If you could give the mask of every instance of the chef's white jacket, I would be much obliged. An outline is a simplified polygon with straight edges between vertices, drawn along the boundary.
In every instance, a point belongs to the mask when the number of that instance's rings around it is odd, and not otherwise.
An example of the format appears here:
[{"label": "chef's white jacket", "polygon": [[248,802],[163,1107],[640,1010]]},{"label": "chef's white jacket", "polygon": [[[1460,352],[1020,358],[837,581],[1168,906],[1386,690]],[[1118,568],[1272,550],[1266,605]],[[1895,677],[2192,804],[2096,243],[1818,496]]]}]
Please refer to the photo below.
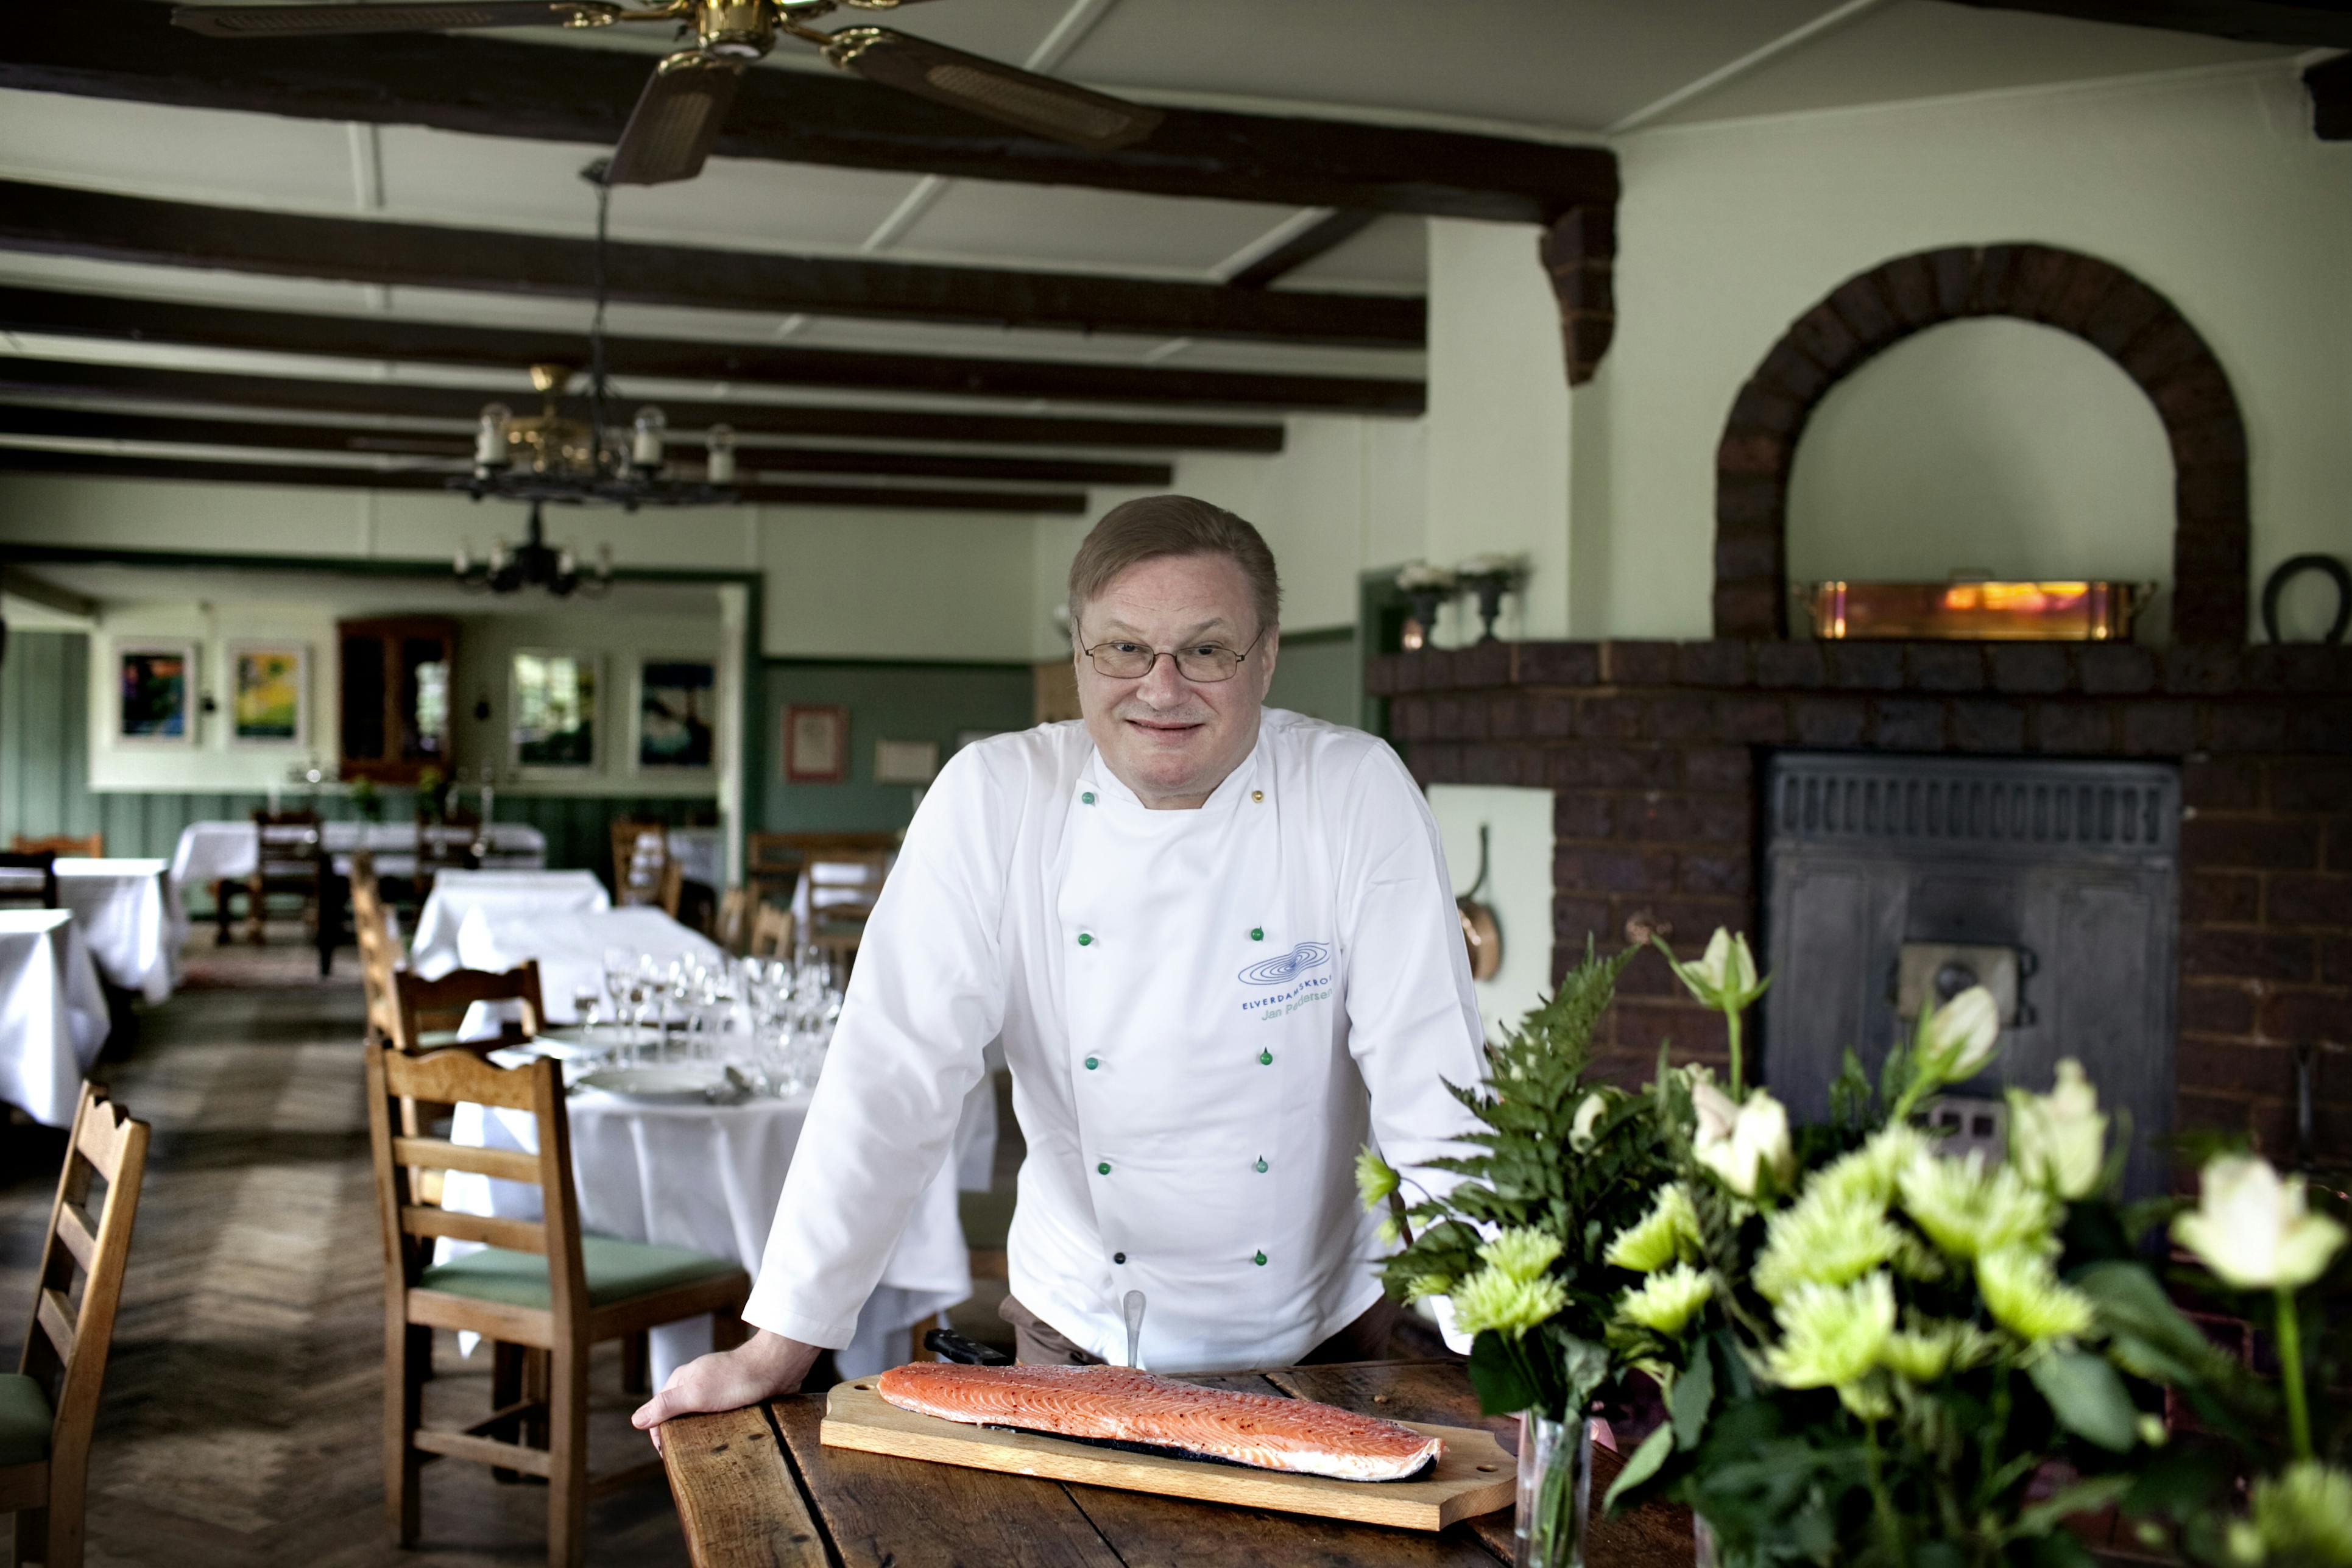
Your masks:
[{"label": "chef's white jacket", "polygon": [[1421,1168],[1475,1125],[1444,1086],[1481,1080],[1482,1035],[1434,820],[1399,758],[1376,737],[1270,709],[1253,751],[1199,810],[1150,811],[1109,772],[1080,722],[1053,724],[968,745],[926,794],[873,914],[745,1316],[751,1323],[820,1347],[845,1345],[914,1202],[948,1155],[962,1100],[982,1074],[982,1048],[1000,1037],[1027,1148],[1007,1250],[1012,1293],[1084,1349],[1124,1360],[1123,1294],[1146,1292],[1141,1363],[1167,1371],[1220,1370],[1292,1363],[1377,1301],[1378,1215],[1363,1213],[1353,1189],[1352,1156],[1367,1142],[1433,1191],[1452,1179]]}]

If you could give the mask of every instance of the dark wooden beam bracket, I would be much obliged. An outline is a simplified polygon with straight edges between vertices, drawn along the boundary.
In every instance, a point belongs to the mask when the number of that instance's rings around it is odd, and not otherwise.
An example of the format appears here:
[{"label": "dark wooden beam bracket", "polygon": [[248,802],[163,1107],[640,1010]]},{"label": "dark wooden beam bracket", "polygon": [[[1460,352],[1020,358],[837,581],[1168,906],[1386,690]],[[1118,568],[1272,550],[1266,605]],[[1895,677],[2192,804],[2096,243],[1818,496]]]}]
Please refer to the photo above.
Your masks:
[{"label": "dark wooden beam bracket", "polygon": [[2333,142],[2352,141],[2352,54],[2347,54],[2308,68],[2302,78],[2313,105],[2313,129],[2318,140]]},{"label": "dark wooden beam bracket", "polygon": [[[1129,332],[1381,348],[1422,346],[1426,310],[1422,299],[1232,289],[1222,285],[614,242],[606,254],[610,298],[642,304],[1085,331]],[[318,216],[173,202],[52,185],[0,180],[0,248],[117,262],[224,268],[260,274],[577,299],[593,296],[593,242],[524,233]]]},{"label": "dark wooden beam bracket", "polygon": [[[1614,203],[1618,190],[1616,158],[1606,149],[1316,119],[1166,108],[1164,122],[1146,141],[1113,153],[1089,153],[1020,133],[848,76],[761,67],[747,73],[716,148],[718,155],[1195,197],[1546,224],[1572,206]],[[150,0],[75,0],[74,5],[15,8],[0,68],[0,87],[342,121],[428,125],[460,132],[609,146],[617,139],[651,62],[634,52],[431,35],[224,42],[170,27],[167,5]]]},{"label": "dark wooden beam bracket", "polygon": [[[950,413],[920,410],[663,399],[671,424],[682,427],[728,423],[740,432],[791,437],[1025,447],[1278,453],[1285,446],[1283,425]],[[0,355],[0,392],[30,396],[90,396],[191,405],[471,420],[486,402],[500,399],[523,407],[533,395],[518,376],[509,391],[272,376]]]},{"label": "dark wooden beam bracket", "polygon": [[1616,244],[1613,205],[1573,208],[1548,227],[1539,240],[1538,257],[1549,278],[1559,307],[1570,385],[1579,385],[1591,380],[1614,335],[1613,265]]}]

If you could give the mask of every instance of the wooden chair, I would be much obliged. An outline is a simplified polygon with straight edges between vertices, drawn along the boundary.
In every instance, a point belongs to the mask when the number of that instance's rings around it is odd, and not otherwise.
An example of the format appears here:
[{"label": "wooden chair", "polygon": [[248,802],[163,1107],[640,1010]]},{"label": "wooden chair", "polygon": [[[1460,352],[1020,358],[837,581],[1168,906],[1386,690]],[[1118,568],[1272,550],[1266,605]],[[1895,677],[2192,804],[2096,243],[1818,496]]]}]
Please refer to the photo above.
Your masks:
[{"label": "wooden chair", "polygon": [[756,832],[748,835],[745,843],[745,887],[755,905],[765,901],[791,905],[804,863],[806,855],[796,836],[778,833]]},{"label": "wooden chair", "polygon": [[467,1012],[477,1003],[520,1002],[524,1015],[520,1020],[509,1019],[497,1037],[462,1043],[465,1049],[479,1053],[529,1040],[541,1033],[545,1016],[538,962],[530,961],[503,973],[459,969],[430,981],[405,970],[393,973],[392,1045],[410,1055],[460,1044],[456,1035]]},{"label": "wooden chair", "polygon": [[311,809],[279,812],[260,809],[252,814],[257,835],[257,863],[247,883],[248,940],[255,945],[264,945],[268,898],[272,893],[295,893],[302,898],[306,927],[314,926],[322,912],[318,909],[320,875],[320,815]]},{"label": "wooden chair", "polygon": [[754,910],[751,891],[747,886],[727,889],[721,895],[710,934],[722,950],[730,955],[740,956],[748,952]]},{"label": "wooden chair", "polygon": [[[887,850],[814,850],[808,859],[809,942],[829,953],[845,983],[851,971],[866,927],[885,880],[890,858]],[[854,881],[824,879],[826,869],[856,869],[859,874]]]},{"label": "wooden chair", "polygon": [[48,851],[60,858],[103,858],[103,836],[101,832],[84,836],[15,837],[11,848],[17,853],[36,853]]},{"label": "wooden chair", "polygon": [[[15,1560],[56,1568],[82,1568],[88,1456],[141,1189],[150,1130],[107,1099],[103,1089],[85,1084],[45,1239],[31,1322],[16,1374],[0,1375],[0,1511],[16,1513]],[[103,1178],[105,1190],[94,1224],[89,1206],[93,1178]],[[86,1274],[78,1311],[71,1305],[76,1268]]]},{"label": "wooden chair", "polygon": [[373,854],[362,850],[352,856],[351,891],[356,939],[359,947],[370,1044],[382,1044],[396,1039],[400,1026],[394,976],[404,960],[376,878]]},{"label": "wooden chair", "polygon": [[0,907],[55,909],[60,907],[55,864],[58,855],[50,850],[0,854]]},{"label": "wooden chair", "polygon": [[667,828],[661,823],[616,818],[610,826],[614,871],[613,897],[616,905],[644,905],[660,902],[668,867],[673,863],[667,848]]},{"label": "wooden chair", "polygon": [[[751,1280],[733,1262],[678,1249],[581,1234],[559,1065],[548,1058],[502,1071],[461,1050],[409,1058],[389,1047],[371,1047],[367,1056],[368,1107],[386,1269],[384,1479],[388,1515],[401,1545],[413,1545],[420,1531],[420,1469],[437,1457],[463,1458],[548,1479],[548,1560],[552,1568],[579,1568],[586,1500],[662,1473],[658,1458],[593,1479],[586,1473],[587,1368],[593,1343],[712,1313],[714,1349],[737,1343]],[[420,1401],[435,1329],[475,1331],[544,1363],[544,1374],[527,1376],[515,1357],[496,1381],[490,1414],[459,1431],[423,1427]],[[399,1101],[465,1101],[531,1112],[536,1123],[538,1153],[487,1149],[394,1133]],[[417,1167],[468,1172],[540,1187],[544,1219],[535,1222],[457,1213],[415,1202],[409,1172]],[[435,1237],[485,1243],[485,1248],[437,1265],[429,1260]],[[516,1440],[543,1422],[545,1447]]]},{"label": "wooden chair", "polygon": [[793,951],[794,918],[790,910],[772,903],[761,903],[756,911],[748,949],[750,956],[791,958]]},{"label": "wooden chair", "polygon": [[674,859],[667,859],[661,871],[653,902],[673,920],[678,919],[684,897],[684,879],[682,867]]}]

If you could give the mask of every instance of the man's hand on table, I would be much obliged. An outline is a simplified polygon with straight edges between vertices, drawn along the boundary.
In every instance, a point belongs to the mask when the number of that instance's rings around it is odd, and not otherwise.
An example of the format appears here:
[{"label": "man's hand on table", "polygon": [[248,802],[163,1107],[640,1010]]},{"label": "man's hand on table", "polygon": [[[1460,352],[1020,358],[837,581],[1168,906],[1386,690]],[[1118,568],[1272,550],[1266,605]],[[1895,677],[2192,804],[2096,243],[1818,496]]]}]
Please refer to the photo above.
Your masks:
[{"label": "man's hand on table", "polygon": [[649,1433],[657,1450],[660,1447],[660,1424],[678,1415],[738,1409],[795,1391],[821,1352],[818,1348],[762,1330],[747,1342],[732,1350],[704,1355],[677,1368],[656,1394],[632,1415],[632,1425]]}]

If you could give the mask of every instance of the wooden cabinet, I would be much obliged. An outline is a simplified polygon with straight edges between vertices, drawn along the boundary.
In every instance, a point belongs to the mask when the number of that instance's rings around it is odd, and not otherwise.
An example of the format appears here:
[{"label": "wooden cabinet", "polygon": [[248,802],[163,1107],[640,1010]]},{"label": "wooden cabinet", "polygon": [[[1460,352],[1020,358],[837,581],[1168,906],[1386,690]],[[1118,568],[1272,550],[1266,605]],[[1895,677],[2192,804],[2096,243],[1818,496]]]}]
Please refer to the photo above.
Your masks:
[{"label": "wooden cabinet", "polygon": [[409,784],[429,766],[447,774],[452,766],[451,709],[455,689],[456,621],[419,616],[339,622],[341,688],[341,758],[343,778]]}]

